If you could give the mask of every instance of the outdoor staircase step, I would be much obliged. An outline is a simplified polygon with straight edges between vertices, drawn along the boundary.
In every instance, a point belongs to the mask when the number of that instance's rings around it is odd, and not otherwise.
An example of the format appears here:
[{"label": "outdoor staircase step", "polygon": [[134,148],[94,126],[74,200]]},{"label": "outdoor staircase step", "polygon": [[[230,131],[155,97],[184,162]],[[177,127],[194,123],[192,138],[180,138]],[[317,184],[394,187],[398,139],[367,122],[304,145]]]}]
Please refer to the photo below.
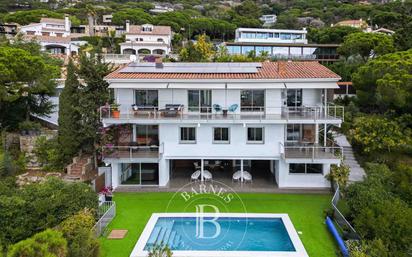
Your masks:
[{"label": "outdoor staircase step", "polygon": [[167,242],[166,243],[171,249],[172,244],[174,241],[177,234],[176,231],[171,231],[171,233],[169,237]]},{"label": "outdoor staircase step", "polygon": [[152,235],[153,233],[153,237],[150,237],[148,241],[147,242],[148,245],[154,245],[156,241],[156,240],[159,235],[161,228],[159,227],[155,227],[153,230]]},{"label": "outdoor staircase step", "polygon": [[178,235],[175,237],[175,239],[172,246],[171,247],[171,248],[175,248],[179,246],[180,245],[181,237],[182,236]]},{"label": "outdoor staircase step", "polygon": [[171,234],[171,230],[169,229],[167,229],[165,233],[164,237],[161,243],[162,245],[166,244],[169,240],[169,238]]},{"label": "outdoor staircase step", "polygon": [[157,245],[161,245],[166,232],[166,229],[162,227],[160,232],[156,240],[155,244]]}]

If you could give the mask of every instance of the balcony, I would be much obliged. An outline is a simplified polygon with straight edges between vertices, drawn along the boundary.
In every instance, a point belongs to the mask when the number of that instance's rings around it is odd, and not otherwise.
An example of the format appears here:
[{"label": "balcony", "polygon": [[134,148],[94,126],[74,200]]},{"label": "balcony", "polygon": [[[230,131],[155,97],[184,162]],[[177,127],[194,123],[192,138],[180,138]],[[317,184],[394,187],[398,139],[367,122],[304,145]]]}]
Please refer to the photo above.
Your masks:
[{"label": "balcony", "polygon": [[103,159],[126,159],[124,158],[133,159],[148,159],[159,158],[160,148],[159,146],[103,146],[102,149],[102,153]]},{"label": "balcony", "polygon": [[299,143],[294,143],[292,144],[288,143],[284,144],[280,143],[280,150],[281,156],[285,159],[311,159],[312,161],[321,159],[340,160],[341,158],[341,154],[343,150],[341,146],[337,145],[336,143],[328,144],[328,146],[323,146],[319,144]]},{"label": "balcony", "polygon": [[157,107],[125,108],[120,108],[120,112],[115,108],[104,106],[100,108],[100,117],[104,124],[116,124],[135,121],[142,122],[164,123],[171,122],[199,122],[218,121],[233,123],[240,123],[244,121],[281,123],[286,122],[311,121],[309,122],[324,121],[330,123],[339,123],[343,122],[344,116],[344,107],[330,104],[325,107],[321,106],[281,107],[242,107],[240,111],[230,112],[224,108],[218,112],[211,107],[206,107],[196,108],[190,107],[190,111],[185,111],[182,104],[182,108],[171,112]]}]

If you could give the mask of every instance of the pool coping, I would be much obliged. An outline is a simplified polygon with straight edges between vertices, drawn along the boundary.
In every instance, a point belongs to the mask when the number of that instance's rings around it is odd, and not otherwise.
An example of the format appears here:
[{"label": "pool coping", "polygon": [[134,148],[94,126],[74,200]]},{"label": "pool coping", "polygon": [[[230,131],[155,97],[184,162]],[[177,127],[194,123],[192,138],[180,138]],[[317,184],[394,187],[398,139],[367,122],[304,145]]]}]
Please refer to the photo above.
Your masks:
[{"label": "pool coping", "polygon": [[[228,257],[251,257],[249,256],[258,257],[309,257],[288,214],[268,213],[219,213],[219,217],[246,218],[281,218],[295,249],[294,252],[276,251],[199,251],[193,250],[189,251],[175,250],[173,252],[173,257],[219,257],[223,256]],[[130,257],[144,257],[148,256],[148,251],[145,251],[144,248],[158,219],[164,217],[197,217],[201,216],[206,217],[215,217],[217,213],[153,213],[146,225],[130,255]]]}]

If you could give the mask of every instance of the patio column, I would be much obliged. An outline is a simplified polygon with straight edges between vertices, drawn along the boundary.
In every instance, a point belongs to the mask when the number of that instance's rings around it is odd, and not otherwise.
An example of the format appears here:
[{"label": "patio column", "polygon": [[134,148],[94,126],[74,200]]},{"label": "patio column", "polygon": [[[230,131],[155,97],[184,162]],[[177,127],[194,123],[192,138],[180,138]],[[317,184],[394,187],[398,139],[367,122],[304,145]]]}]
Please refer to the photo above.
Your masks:
[{"label": "patio column", "polygon": [[324,113],[326,119],[327,113],[327,89],[324,89]]},{"label": "patio column", "polygon": [[315,124],[315,144],[318,144],[319,142],[319,124],[317,124],[319,123]]},{"label": "patio column", "polygon": [[243,159],[240,160],[241,172],[241,182],[243,183],[244,180],[243,175],[244,166]]},{"label": "patio column", "polygon": [[137,135],[136,124],[133,124],[132,127],[132,142],[136,142]]},{"label": "patio column", "polygon": [[204,159],[201,159],[201,180],[203,183],[204,179],[203,175],[204,173]]},{"label": "patio column", "polygon": [[327,138],[327,125],[325,122],[324,127],[324,145],[326,148]]}]

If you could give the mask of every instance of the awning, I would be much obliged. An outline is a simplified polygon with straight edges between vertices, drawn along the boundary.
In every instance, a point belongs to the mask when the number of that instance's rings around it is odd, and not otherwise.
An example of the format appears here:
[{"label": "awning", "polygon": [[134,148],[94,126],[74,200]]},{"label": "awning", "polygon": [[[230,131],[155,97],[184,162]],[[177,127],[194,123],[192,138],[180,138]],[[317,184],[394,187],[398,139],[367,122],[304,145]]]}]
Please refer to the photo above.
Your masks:
[{"label": "awning", "polygon": [[124,88],[129,89],[166,89],[168,85],[168,83],[153,83],[147,82],[149,83],[114,83],[109,86],[109,88],[120,89]]},{"label": "awning", "polygon": [[285,84],[283,83],[266,83],[268,82],[262,83],[254,83],[248,82],[250,83],[227,83],[227,88],[230,89],[283,89],[285,88]]},{"label": "awning", "polygon": [[226,88],[226,84],[224,83],[169,83],[168,88],[179,89],[224,89]]},{"label": "awning", "polygon": [[339,88],[339,87],[336,82],[318,82],[316,83],[310,82],[306,83],[284,83],[286,84],[286,88],[291,89],[299,89],[301,88],[306,89],[304,88],[313,89],[332,89]]}]

